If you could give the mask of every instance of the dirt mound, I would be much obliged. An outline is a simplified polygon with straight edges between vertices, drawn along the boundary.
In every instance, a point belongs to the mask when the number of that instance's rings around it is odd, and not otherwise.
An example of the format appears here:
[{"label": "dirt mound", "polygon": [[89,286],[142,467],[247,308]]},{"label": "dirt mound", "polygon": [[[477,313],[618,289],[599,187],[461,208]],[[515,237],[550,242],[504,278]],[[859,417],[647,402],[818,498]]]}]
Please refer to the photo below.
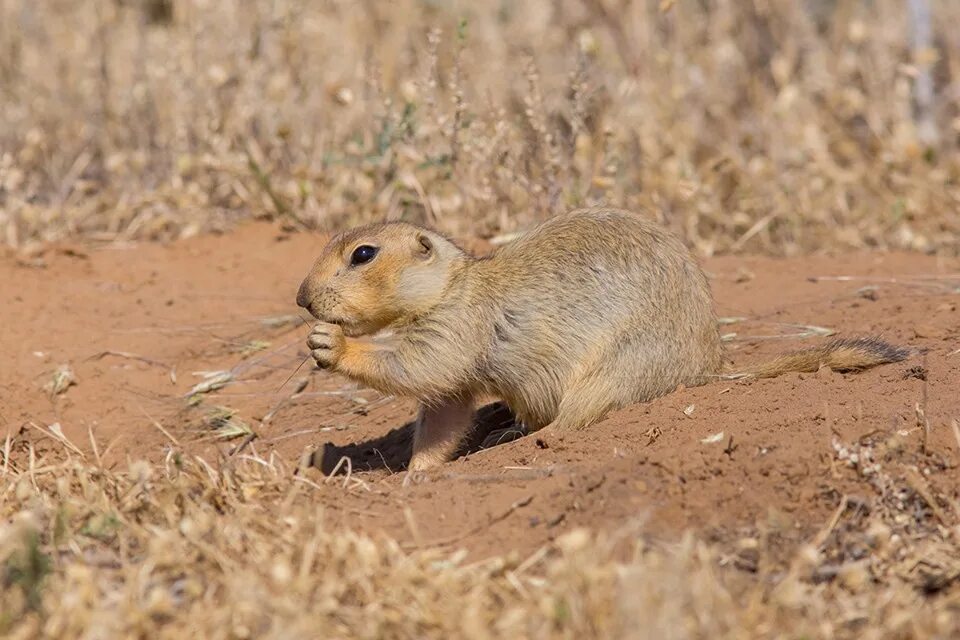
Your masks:
[{"label": "dirt mound", "polygon": [[[887,458],[956,500],[958,447],[950,422],[960,416],[959,261],[902,254],[865,254],[805,259],[721,258],[707,261],[733,364],[746,365],[785,349],[812,345],[830,330],[845,334],[873,334],[924,351],[908,361],[857,374],[818,373],[751,382],[719,381],[618,412],[585,432],[560,438],[535,435],[483,451],[468,442],[463,457],[427,474],[400,474],[409,455],[414,402],[382,396],[311,368],[303,342],[308,330],[293,301],[297,285],[323,242],[319,236],[286,233],[276,226],[253,224],[229,235],[198,238],[169,245],[53,246],[33,255],[7,255],[0,259],[0,296],[6,303],[0,347],[5,355],[0,375],[0,437],[10,436],[14,455],[65,444],[110,467],[138,458],[161,460],[174,450],[222,461],[253,454],[286,460],[290,470],[309,448],[319,469],[307,471],[332,525],[395,538],[407,546],[457,545],[477,556],[529,551],[576,525],[612,530],[637,520],[654,539],[668,540],[687,527],[720,542],[773,534],[788,548],[818,533],[842,505],[854,504],[871,486],[845,471],[837,456],[867,442],[882,448]],[[482,414],[475,436],[512,418],[496,405]]]}]

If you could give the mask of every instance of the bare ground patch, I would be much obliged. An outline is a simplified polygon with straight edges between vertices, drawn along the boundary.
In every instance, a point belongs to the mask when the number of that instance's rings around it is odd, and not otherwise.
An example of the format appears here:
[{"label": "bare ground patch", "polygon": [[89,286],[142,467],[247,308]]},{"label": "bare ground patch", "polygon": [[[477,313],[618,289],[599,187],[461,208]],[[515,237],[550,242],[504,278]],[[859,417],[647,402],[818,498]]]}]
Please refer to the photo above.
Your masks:
[{"label": "bare ground patch", "polygon": [[[956,608],[959,440],[957,266],[954,261],[912,255],[869,253],[797,260],[719,258],[707,261],[733,362],[744,363],[820,339],[825,330],[877,334],[925,352],[909,361],[852,376],[823,372],[748,383],[720,381],[618,412],[587,431],[560,439],[530,437],[465,456],[429,474],[406,475],[412,402],[380,396],[304,365],[306,327],[295,311],[293,291],[323,238],[253,224],[227,236],[198,238],[165,246],[53,247],[28,259],[12,252],[0,261],[0,293],[7,302],[1,346],[7,363],[0,371],[5,523],[0,549],[6,629],[29,635],[40,628],[50,635],[204,628],[212,637],[311,635],[321,620],[332,635],[484,633],[704,637],[720,634],[844,636],[897,632],[907,637],[950,628]],[[321,468],[293,474],[299,459],[309,449]],[[491,410],[485,424],[500,424],[510,416]]]}]

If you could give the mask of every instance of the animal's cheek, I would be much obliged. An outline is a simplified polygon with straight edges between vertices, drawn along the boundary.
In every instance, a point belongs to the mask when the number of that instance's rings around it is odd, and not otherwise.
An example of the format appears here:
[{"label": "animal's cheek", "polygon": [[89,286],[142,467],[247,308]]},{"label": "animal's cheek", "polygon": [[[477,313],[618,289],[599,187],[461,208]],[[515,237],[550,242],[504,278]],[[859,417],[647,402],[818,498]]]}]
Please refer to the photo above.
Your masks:
[{"label": "animal's cheek", "polygon": [[331,304],[341,306],[339,307],[350,309],[365,309],[369,307],[369,298],[367,288],[355,286],[353,287],[346,287],[331,296]]},{"label": "animal's cheek", "polygon": [[373,308],[364,302],[353,297],[342,297],[336,302],[335,309],[332,314],[351,321],[360,322],[369,319],[373,314]]}]

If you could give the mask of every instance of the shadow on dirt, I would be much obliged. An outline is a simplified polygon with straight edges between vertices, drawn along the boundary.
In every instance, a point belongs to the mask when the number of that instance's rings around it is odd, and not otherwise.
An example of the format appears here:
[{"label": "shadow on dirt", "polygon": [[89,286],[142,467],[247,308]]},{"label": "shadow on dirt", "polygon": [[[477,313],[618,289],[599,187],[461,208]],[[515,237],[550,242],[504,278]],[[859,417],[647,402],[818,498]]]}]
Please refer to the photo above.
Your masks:
[{"label": "shadow on dirt", "polygon": [[[326,475],[331,474],[343,457],[350,458],[352,469],[362,471],[385,470],[396,472],[406,469],[412,454],[414,423],[410,422],[379,437],[345,445],[335,445],[331,443],[324,443],[313,455],[311,464],[319,469]],[[501,401],[482,406],[477,412],[474,419],[474,427],[457,452],[456,457],[481,450],[484,439],[492,431],[512,426],[516,420],[513,414]],[[341,465],[339,472],[346,473],[346,467]]]}]

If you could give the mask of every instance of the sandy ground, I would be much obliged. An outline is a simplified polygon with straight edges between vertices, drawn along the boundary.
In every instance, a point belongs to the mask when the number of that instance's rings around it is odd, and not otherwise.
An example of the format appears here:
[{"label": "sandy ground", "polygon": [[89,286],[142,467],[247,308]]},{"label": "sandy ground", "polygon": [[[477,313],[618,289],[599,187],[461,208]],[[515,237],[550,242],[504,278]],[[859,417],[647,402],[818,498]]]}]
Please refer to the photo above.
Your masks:
[{"label": "sandy ground", "polygon": [[[409,455],[413,403],[367,391],[304,363],[307,328],[294,303],[296,289],[324,240],[319,235],[289,234],[274,225],[250,224],[228,235],[197,238],[172,245],[52,246],[31,254],[0,253],[0,298],[3,302],[0,379],[0,437],[11,437],[14,455],[27,456],[31,442],[36,449],[66,446],[54,436],[59,433],[82,455],[111,466],[142,458],[160,460],[172,454],[201,455],[212,464],[228,464],[232,456],[276,456],[292,469],[303,452],[314,448],[316,464],[328,473],[345,454],[351,461],[350,475],[326,479],[319,469],[303,476],[321,486],[319,503],[333,527],[344,526],[397,539],[406,546],[457,545],[477,556],[530,551],[575,525],[611,530],[640,526],[654,542],[668,543],[686,528],[721,543],[758,535],[775,536],[786,550],[818,533],[843,499],[873,490],[837,466],[835,446],[863,439],[895,439],[922,475],[957,503],[959,451],[950,423],[960,416],[960,296],[960,261],[905,254],[852,254],[828,259],[719,258],[706,261],[721,316],[742,319],[724,327],[732,360],[739,365],[824,339],[817,336],[795,337],[811,325],[853,334],[878,333],[893,342],[926,350],[909,361],[849,376],[826,372],[754,382],[718,382],[621,411],[584,432],[557,439],[532,436],[483,451],[474,450],[434,472],[409,477],[401,471]],[[185,397],[205,371],[232,371],[232,382],[190,404]],[[219,405],[254,431],[256,438],[216,439],[224,420],[210,417]],[[48,385],[59,366],[68,364],[77,383],[55,394]],[[478,431],[504,419],[503,413],[488,411]],[[929,422],[929,436],[918,417],[918,406]]]}]

